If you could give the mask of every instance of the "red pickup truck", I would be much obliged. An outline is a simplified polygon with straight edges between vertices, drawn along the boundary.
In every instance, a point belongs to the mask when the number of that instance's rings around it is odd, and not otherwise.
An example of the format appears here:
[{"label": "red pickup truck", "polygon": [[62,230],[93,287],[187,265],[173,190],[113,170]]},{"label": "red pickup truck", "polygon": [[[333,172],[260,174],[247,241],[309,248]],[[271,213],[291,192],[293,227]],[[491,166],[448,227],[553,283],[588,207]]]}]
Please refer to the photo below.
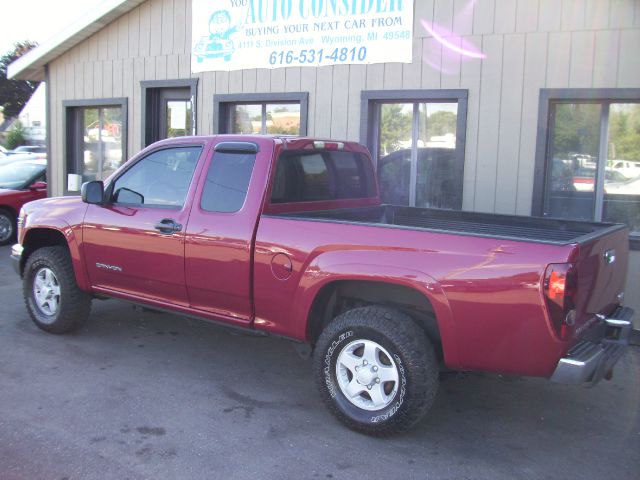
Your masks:
[{"label": "red pickup truck", "polygon": [[12,248],[13,261],[23,281],[28,313],[40,329],[59,334],[81,327],[89,315],[92,297],[125,299],[145,306],[292,339],[314,356],[314,372],[320,393],[330,410],[349,427],[374,435],[388,435],[408,428],[422,418],[433,402],[441,369],[474,370],[546,377],[565,383],[594,383],[611,374],[614,365],[624,352],[632,329],[633,310],[622,306],[628,255],[628,230],[620,225],[381,205],[369,151],[356,142],[240,135],[180,138],[155,143],[127,162],[106,181],[83,184],[82,197],[50,198],[26,204],[19,216],[19,243]]}]

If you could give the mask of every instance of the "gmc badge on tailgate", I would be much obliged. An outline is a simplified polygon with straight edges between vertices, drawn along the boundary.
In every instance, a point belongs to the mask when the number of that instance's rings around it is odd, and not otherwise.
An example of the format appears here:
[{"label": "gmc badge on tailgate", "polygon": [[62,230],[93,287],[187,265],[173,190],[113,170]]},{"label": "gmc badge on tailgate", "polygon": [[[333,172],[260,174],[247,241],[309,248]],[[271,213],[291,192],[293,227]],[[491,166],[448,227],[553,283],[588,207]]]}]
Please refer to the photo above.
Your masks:
[{"label": "gmc badge on tailgate", "polygon": [[614,248],[609,250],[605,251],[603,255],[605,262],[607,265],[612,264],[614,263],[616,258],[615,252]]}]

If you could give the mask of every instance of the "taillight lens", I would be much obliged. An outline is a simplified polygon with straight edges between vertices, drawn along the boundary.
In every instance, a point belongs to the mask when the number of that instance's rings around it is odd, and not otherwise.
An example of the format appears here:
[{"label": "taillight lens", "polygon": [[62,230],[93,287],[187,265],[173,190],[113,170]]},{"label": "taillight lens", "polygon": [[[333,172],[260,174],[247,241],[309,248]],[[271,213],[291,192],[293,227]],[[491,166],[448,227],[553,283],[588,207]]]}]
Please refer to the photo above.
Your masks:
[{"label": "taillight lens", "polygon": [[318,141],[314,141],[313,144],[314,144],[314,148],[318,149],[333,150],[343,150],[344,148],[344,143],[342,142],[338,142]]},{"label": "taillight lens", "polygon": [[573,315],[570,315],[575,308],[576,282],[576,272],[575,265],[571,263],[565,263],[561,264],[549,264],[545,272],[544,291],[546,305],[553,328],[560,339],[566,339],[569,333],[569,329],[573,326]]}]

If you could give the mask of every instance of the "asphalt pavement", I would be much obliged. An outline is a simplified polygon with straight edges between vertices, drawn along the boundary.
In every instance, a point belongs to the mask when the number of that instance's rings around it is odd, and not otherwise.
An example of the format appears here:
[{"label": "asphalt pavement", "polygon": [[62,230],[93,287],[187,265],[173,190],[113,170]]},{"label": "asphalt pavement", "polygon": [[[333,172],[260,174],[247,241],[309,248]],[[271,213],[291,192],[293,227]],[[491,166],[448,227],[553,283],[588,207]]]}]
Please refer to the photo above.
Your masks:
[{"label": "asphalt pavement", "polygon": [[545,380],[484,374],[444,374],[436,402],[427,418],[409,433],[389,439],[374,439],[347,430],[325,410],[313,386],[310,362],[299,357],[289,342],[281,339],[248,336],[178,316],[140,311],[121,301],[95,301],[88,326],[76,334],[57,336],[40,331],[30,320],[23,304],[20,282],[8,263],[9,247],[0,247],[0,480],[84,479],[378,479],[640,479],[640,347],[633,347],[617,367],[612,381],[604,381],[591,389],[553,384]]}]

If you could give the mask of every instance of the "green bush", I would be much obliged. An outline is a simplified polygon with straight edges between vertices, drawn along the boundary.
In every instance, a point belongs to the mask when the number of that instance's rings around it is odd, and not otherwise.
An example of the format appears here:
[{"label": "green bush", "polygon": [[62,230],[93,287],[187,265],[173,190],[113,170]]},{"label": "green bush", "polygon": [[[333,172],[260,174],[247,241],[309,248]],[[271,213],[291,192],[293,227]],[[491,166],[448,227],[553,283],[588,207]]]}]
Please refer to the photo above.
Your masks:
[{"label": "green bush", "polygon": [[10,150],[22,145],[26,145],[26,140],[24,134],[24,127],[20,121],[16,121],[13,125],[8,134],[5,143],[5,147]]}]

